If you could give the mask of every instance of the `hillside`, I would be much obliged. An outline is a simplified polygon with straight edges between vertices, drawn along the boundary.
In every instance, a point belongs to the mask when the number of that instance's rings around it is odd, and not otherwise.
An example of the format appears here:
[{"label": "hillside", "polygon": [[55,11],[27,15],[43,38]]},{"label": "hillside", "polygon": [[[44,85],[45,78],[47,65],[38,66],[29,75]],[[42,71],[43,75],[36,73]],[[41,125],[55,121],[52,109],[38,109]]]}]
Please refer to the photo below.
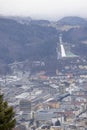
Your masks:
[{"label": "hillside", "polygon": [[73,53],[75,53],[82,56],[87,56],[87,43],[86,45],[87,39],[87,27],[85,27],[81,28],[83,27],[76,29],[70,29],[70,30],[66,32],[65,30],[63,33],[63,39],[68,42],[72,45],[75,45],[75,47],[71,49],[75,52]]},{"label": "hillside", "polygon": [[68,17],[70,16],[66,17],[65,17],[61,19],[58,21],[57,20],[57,24],[61,25],[65,25],[78,26],[76,25],[82,26],[86,26],[87,25],[87,21],[84,19],[79,17],[73,16]]},{"label": "hillside", "polygon": [[[26,59],[30,61],[33,60],[43,60],[48,61],[52,58],[54,61],[56,58],[56,48],[58,40],[58,36],[60,32],[61,33],[63,34],[63,41],[71,43],[71,45],[75,45],[75,47],[71,49],[75,52],[73,53],[75,53],[79,55],[86,55],[87,57],[87,44],[82,44],[83,41],[87,41],[87,28],[85,22],[86,22],[84,19],[80,18],[73,18],[69,17],[71,18],[63,18],[62,21],[60,19],[59,24],[61,21],[61,25],[65,20],[65,23],[69,24],[69,25],[73,23],[73,25],[77,24],[78,23],[80,27],[78,28],[72,28],[66,31],[62,31],[55,28],[57,27],[50,26],[52,25],[50,21],[46,20],[33,20],[29,18],[27,19],[22,19],[16,18],[18,19],[8,18],[0,18],[0,72],[6,69],[7,71],[6,65],[15,61],[25,61]],[[77,19],[79,20],[75,21],[73,21]],[[86,26],[81,26],[84,25]]]},{"label": "hillside", "polygon": [[3,58],[3,62],[5,63],[9,63],[14,61],[17,60],[21,61],[26,59],[28,58],[33,60],[37,58],[37,59],[51,56],[54,52],[55,47],[56,43],[57,36],[57,32],[55,28],[46,26],[46,27],[41,26],[34,22],[31,23],[27,25],[28,24],[21,24],[14,20],[6,19],[2,19],[1,17],[0,22],[0,62]]}]

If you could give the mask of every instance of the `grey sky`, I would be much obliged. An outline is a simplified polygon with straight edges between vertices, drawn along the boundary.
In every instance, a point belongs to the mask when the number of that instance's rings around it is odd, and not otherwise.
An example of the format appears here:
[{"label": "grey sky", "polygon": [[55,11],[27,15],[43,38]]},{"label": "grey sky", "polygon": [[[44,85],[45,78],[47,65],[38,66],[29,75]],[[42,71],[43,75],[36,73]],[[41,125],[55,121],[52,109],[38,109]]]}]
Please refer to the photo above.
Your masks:
[{"label": "grey sky", "polygon": [[86,15],[87,11],[87,0],[0,0],[0,14],[3,15],[16,15],[21,16],[19,15],[25,16],[29,16],[35,18],[52,19],[56,19],[66,16],[71,16],[69,15],[76,16],[87,17]]}]

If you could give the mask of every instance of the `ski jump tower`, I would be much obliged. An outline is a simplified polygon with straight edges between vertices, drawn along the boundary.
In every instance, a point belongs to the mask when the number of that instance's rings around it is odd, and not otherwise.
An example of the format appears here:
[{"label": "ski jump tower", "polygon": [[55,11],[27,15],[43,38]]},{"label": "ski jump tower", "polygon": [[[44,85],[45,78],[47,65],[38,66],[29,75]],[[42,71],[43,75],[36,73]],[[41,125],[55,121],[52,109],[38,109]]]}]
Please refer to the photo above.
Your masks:
[{"label": "ski jump tower", "polygon": [[59,37],[59,43],[57,43],[57,49],[56,47],[57,55],[57,59],[60,59],[65,58],[63,59],[68,58],[78,58],[78,56],[72,53],[69,49],[67,50],[68,49],[65,50],[64,46],[64,42],[62,40],[62,34],[60,34]]},{"label": "ski jump tower", "polygon": [[60,34],[59,37],[59,43],[57,43],[57,59],[62,59],[60,58],[66,57],[66,53],[64,47],[62,39],[62,34]]}]

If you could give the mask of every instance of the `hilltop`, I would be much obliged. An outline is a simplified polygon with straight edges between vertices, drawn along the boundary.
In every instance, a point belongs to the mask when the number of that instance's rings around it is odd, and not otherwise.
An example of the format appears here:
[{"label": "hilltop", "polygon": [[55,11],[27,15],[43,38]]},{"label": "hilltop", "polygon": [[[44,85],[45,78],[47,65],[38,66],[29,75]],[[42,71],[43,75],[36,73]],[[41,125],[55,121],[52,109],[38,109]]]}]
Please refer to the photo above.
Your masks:
[{"label": "hilltop", "polygon": [[65,17],[57,21],[57,24],[64,25],[78,26],[76,25],[80,26],[86,26],[87,25],[87,21],[83,18],[75,16],[67,16],[69,17]]}]

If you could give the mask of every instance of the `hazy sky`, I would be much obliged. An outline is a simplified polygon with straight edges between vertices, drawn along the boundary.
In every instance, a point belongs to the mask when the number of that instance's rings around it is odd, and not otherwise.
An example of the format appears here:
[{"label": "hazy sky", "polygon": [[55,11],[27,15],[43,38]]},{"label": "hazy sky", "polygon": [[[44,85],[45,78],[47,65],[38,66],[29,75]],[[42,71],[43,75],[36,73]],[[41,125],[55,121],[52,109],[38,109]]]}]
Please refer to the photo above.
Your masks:
[{"label": "hazy sky", "polygon": [[71,15],[75,16],[79,16],[87,18],[87,0],[0,0],[0,14],[3,15],[16,15],[21,16],[19,15],[25,16],[29,16],[33,18],[52,19],[56,19],[66,16],[71,16]]}]

